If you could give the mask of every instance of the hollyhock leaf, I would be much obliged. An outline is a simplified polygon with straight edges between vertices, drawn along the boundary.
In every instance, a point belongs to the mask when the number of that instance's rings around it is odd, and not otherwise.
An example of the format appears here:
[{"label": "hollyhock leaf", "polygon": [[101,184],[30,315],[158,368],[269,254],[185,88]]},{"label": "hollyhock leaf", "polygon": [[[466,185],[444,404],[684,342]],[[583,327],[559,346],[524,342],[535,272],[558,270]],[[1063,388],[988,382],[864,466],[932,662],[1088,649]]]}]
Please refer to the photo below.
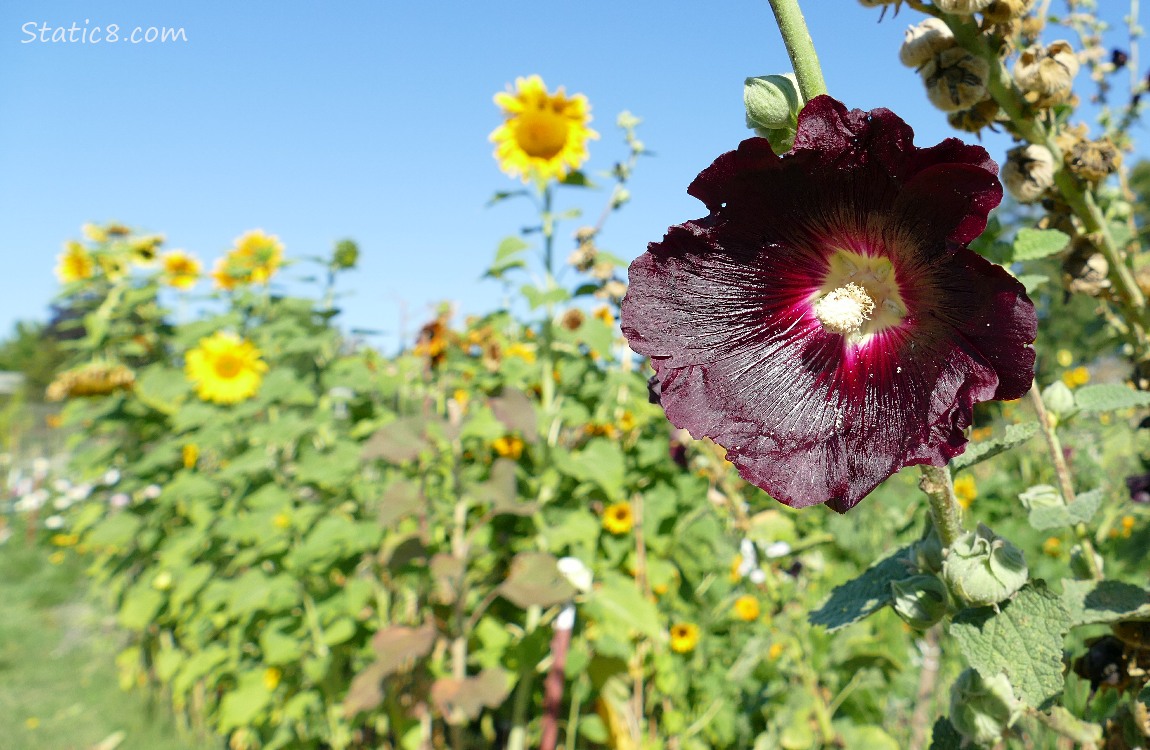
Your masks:
[{"label": "hollyhock leaf", "polygon": [[1099,488],[1088,492],[1078,494],[1073,502],[1068,504],[1044,505],[1035,506],[1030,509],[1028,520],[1031,526],[1037,530],[1045,530],[1073,526],[1078,523],[1088,523],[1094,516],[1101,504],[1103,497],[1103,490]]},{"label": "hollyhock leaf", "polygon": [[836,587],[823,605],[809,615],[810,624],[826,626],[831,632],[863,619],[892,601],[891,584],[907,578],[910,572],[906,558],[913,547],[909,546],[903,548],[869,568],[857,578]]},{"label": "hollyhock leaf", "polygon": [[1111,580],[1096,581],[1092,580],[1067,580],[1063,581],[1063,602],[1070,614],[1070,625],[1075,626],[1099,623],[1110,623],[1126,619],[1150,619],[1150,591],[1133,584]]},{"label": "hollyhock leaf", "polygon": [[1094,413],[1119,410],[1129,408],[1150,406],[1150,392],[1137,391],[1120,384],[1099,384],[1080,387],[1075,392],[1075,401],[1080,411],[1087,413]]},{"label": "hollyhock leaf", "polygon": [[1023,587],[1013,599],[1000,604],[997,613],[993,606],[963,610],[952,621],[950,631],[968,663],[987,679],[1004,672],[1021,698],[1028,706],[1043,708],[1063,690],[1063,638],[1070,628],[1070,615],[1059,596],[1048,590],[1040,581]]},{"label": "hollyhock leaf", "polygon": [[962,750],[963,746],[963,739],[948,719],[944,717],[939,717],[933,726],[930,750]]},{"label": "hollyhock leaf", "polygon": [[1042,274],[1021,274],[1016,277],[1023,285],[1028,295],[1032,294],[1041,286],[1049,282],[1050,280],[1049,276]]},{"label": "hollyhock leaf", "polygon": [[1022,286],[1009,274],[964,247],[986,226],[988,212],[1002,199],[996,166],[983,149],[951,139],[930,148],[914,148],[912,130],[889,110],[850,111],[826,95],[812,99],[800,116],[793,150],[778,157],[764,139],[749,139],[702,171],[687,191],[705,203],[711,215],[673,227],[630,266],[630,288],[622,304],[622,330],[633,350],[651,358],[659,402],[673,425],[717,442],[743,477],[792,508],[824,503],[843,513],[903,466],[928,463],[941,466],[964,450],[974,402],[1021,397],[1031,385],[1037,319]]},{"label": "hollyhock leaf", "polygon": [[1063,232],[1053,229],[1044,230],[1028,228],[1021,228],[1015,237],[1012,248],[1012,261],[1022,261],[1038,259],[1050,256],[1064,249],[1070,241],[1070,237]]},{"label": "hollyhock leaf", "polygon": [[1027,441],[1039,432],[1037,422],[1028,423],[1007,425],[1004,435],[995,438],[970,445],[963,453],[952,460],[951,466],[954,471],[968,467],[1006,451]]}]

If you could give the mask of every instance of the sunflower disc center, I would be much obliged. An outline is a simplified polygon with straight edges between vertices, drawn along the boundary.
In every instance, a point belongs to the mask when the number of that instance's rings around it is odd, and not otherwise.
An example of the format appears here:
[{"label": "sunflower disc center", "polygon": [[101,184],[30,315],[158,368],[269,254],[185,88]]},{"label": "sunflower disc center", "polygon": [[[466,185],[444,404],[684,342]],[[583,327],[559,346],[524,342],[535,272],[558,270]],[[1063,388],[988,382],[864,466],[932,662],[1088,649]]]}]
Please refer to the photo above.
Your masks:
[{"label": "sunflower disc center", "polygon": [[568,125],[561,116],[545,109],[522,114],[515,134],[519,144],[525,153],[532,157],[547,159],[553,158],[561,152],[566,144],[568,133]]},{"label": "sunflower disc center", "polygon": [[864,287],[854,283],[849,283],[834,290],[816,302],[814,306],[814,313],[825,329],[849,337],[858,333],[874,313],[875,303]]},{"label": "sunflower disc center", "polygon": [[217,375],[222,378],[229,379],[236,377],[243,367],[243,362],[240,358],[228,353],[224,353],[219,355],[214,365],[214,369]]}]

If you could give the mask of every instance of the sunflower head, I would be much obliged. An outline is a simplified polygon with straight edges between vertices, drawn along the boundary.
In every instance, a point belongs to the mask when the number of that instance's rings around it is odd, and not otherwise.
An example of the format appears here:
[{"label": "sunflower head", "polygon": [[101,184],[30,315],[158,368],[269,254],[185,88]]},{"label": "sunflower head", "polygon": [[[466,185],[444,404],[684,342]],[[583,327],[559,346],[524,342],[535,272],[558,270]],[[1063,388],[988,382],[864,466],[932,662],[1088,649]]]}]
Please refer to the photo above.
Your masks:
[{"label": "sunflower head", "polygon": [[92,278],[96,271],[96,265],[93,257],[81,243],[73,241],[66,243],[64,252],[58,258],[58,263],[55,269],[55,274],[61,283],[67,284]]},{"label": "sunflower head", "polygon": [[195,285],[201,275],[202,265],[200,261],[192,255],[180,250],[175,250],[165,254],[162,258],[162,265],[163,269],[162,278],[163,282],[175,288],[182,289],[188,289]]},{"label": "sunflower head", "polygon": [[699,629],[695,624],[689,623],[675,623],[670,630],[670,646],[672,650],[677,653],[684,654],[689,653],[695,649],[699,640]]},{"label": "sunflower head", "polygon": [[747,594],[739,597],[735,602],[733,606],[734,615],[739,619],[746,622],[754,621],[758,618],[761,612],[761,608],[758,600],[755,596]]},{"label": "sunflower head", "polygon": [[540,76],[534,75],[528,78],[517,78],[514,89],[496,94],[495,102],[503,111],[505,121],[488,137],[496,146],[494,154],[502,170],[511,177],[521,177],[524,182],[558,180],[580,167],[588,157],[586,141],[598,138],[598,134],[587,126],[591,119],[586,98],[582,95],[567,96],[562,86],[554,93],[549,93]]},{"label": "sunflower head", "polygon": [[198,342],[198,346],[187,353],[185,369],[188,378],[194,384],[197,394],[201,399],[221,404],[234,404],[252,397],[258,391],[263,375],[268,369],[257,348],[249,342],[229,333],[218,332]]},{"label": "sunflower head", "polygon": [[257,229],[249,231],[237,238],[233,247],[224,257],[218,260],[211,274],[218,289],[231,290],[240,285],[258,283],[266,284],[283,263],[283,244],[276,236],[267,234],[262,230]]},{"label": "sunflower head", "polygon": [[634,525],[634,517],[630,502],[620,502],[608,506],[605,510],[602,519],[603,528],[612,534],[618,535],[628,533]]}]

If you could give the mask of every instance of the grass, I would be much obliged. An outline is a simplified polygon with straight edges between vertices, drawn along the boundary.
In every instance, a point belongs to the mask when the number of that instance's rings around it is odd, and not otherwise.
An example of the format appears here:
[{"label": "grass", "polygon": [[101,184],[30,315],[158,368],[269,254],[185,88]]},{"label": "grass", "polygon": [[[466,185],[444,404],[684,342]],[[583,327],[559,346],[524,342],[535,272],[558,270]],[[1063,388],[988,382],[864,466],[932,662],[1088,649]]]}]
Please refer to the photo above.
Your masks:
[{"label": "grass", "polygon": [[87,593],[82,562],[71,552],[52,553],[36,543],[26,542],[19,532],[0,546],[0,747],[16,750],[191,750],[205,746],[180,736],[165,706],[150,701],[144,690],[121,691],[114,661],[120,639],[104,606]]}]

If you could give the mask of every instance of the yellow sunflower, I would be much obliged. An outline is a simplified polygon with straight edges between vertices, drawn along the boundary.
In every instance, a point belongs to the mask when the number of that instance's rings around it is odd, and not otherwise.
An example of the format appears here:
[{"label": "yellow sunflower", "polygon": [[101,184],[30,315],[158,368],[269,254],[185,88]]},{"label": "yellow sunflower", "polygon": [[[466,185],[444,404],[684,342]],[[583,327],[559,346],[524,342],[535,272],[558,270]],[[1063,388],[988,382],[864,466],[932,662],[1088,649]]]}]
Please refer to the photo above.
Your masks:
[{"label": "yellow sunflower", "polygon": [[515,435],[508,435],[497,438],[492,441],[492,446],[496,454],[502,457],[517,460],[521,457],[524,447],[524,441]]},{"label": "yellow sunflower", "polygon": [[583,95],[567,96],[562,86],[552,95],[537,74],[527,78],[517,78],[515,88],[495,95],[495,103],[502,108],[505,120],[488,138],[496,145],[494,155],[502,170],[511,177],[521,177],[523,181],[561,179],[570,171],[578,169],[588,158],[587,141],[600,136],[587,126],[591,119],[588,102]]},{"label": "yellow sunflower", "polygon": [[185,370],[187,376],[195,386],[197,394],[201,399],[221,404],[234,404],[254,396],[259,388],[263,375],[268,369],[257,348],[249,342],[229,333],[219,332],[201,340],[198,346],[187,353]]},{"label": "yellow sunflower", "polygon": [[699,640],[699,630],[697,626],[691,623],[677,623],[670,628],[670,646],[673,652],[682,654],[689,653],[695,649]]},{"label": "yellow sunflower", "polygon": [[620,502],[608,506],[605,510],[602,519],[602,527],[612,534],[619,535],[628,533],[634,526],[634,517],[630,502]]},{"label": "yellow sunflower", "polygon": [[259,228],[247,232],[236,239],[234,249],[229,253],[229,257],[248,269],[249,283],[266,283],[283,262],[284,247],[277,236],[269,235]]},{"label": "yellow sunflower", "polygon": [[969,509],[971,505],[978,495],[977,486],[974,477],[968,474],[966,474],[955,479],[953,483],[955,495],[959,505],[964,509]]},{"label": "yellow sunflower", "polygon": [[163,273],[162,278],[165,283],[175,288],[182,289],[188,289],[195,285],[202,273],[202,263],[192,255],[180,250],[175,250],[165,254],[162,259]]},{"label": "yellow sunflower", "polygon": [[64,252],[58,258],[58,263],[55,269],[55,274],[61,283],[66,284],[89,279],[95,275],[96,267],[94,259],[81,243],[73,241],[66,243]]},{"label": "yellow sunflower", "polygon": [[752,595],[744,595],[737,598],[733,607],[734,615],[739,619],[748,622],[756,620],[762,611],[758,599]]}]

